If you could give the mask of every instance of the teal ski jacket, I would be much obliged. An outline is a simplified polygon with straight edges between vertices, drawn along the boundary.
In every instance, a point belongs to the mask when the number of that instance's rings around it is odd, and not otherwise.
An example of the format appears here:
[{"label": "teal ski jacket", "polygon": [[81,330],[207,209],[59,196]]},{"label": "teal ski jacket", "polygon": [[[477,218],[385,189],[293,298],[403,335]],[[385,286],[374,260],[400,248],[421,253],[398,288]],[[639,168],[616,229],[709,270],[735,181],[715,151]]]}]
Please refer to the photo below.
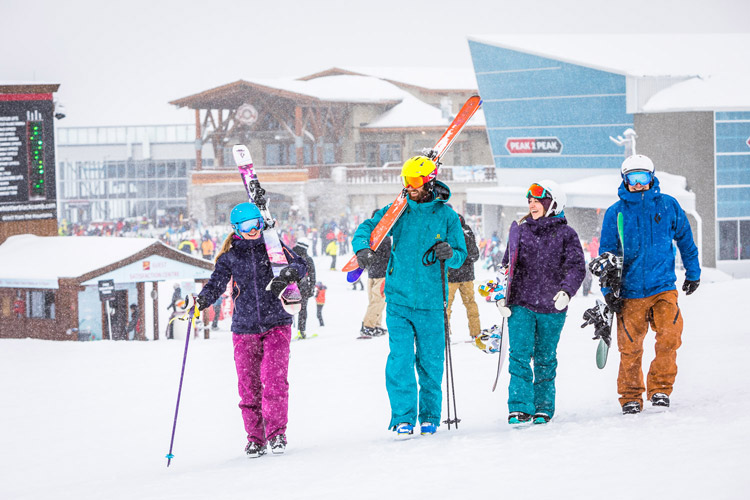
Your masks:
[{"label": "teal ski jacket", "polygon": [[[436,180],[433,201],[419,203],[409,200],[406,209],[389,233],[393,237],[391,255],[388,264],[384,291],[387,302],[418,309],[443,310],[443,295],[440,289],[441,285],[440,266],[439,262],[429,266],[423,265],[423,256],[437,241],[447,241],[453,249],[453,256],[446,261],[446,276],[448,268],[459,268],[463,263],[467,255],[464,233],[457,213],[445,204],[450,197],[450,188]],[[372,218],[362,222],[353,235],[352,246],[355,253],[369,246],[370,234],[390,206],[390,204],[376,212]],[[447,297],[448,289],[448,279],[445,275],[445,292]]]},{"label": "teal ski jacket", "polygon": [[[625,298],[644,298],[669,290],[676,290],[675,257],[674,242],[679,250],[686,272],[686,280],[699,280],[701,272],[698,256],[698,250],[694,242],[690,225],[685,213],[675,198],[660,192],[659,181],[655,178],[651,189],[640,192],[629,192],[623,182],[618,189],[620,200],[608,208],[604,217],[599,248],[600,254],[608,252],[618,255],[622,252],[617,229],[617,213],[623,213],[624,231],[624,259],[621,296]],[[605,288],[601,291],[606,294],[611,290]]]}]

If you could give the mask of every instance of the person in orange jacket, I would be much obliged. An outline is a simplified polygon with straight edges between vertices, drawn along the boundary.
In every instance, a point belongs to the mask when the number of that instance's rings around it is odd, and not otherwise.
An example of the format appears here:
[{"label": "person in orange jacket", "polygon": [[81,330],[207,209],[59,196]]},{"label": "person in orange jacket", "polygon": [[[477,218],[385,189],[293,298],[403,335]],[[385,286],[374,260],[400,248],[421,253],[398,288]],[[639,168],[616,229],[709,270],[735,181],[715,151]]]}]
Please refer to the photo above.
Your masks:
[{"label": "person in orange jacket", "polygon": [[320,327],[324,326],[324,322],[322,314],[322,310],[325,303],[326,286],[321,283],[323,282],[317,281],[315,288],[315,297],[317,309],[317,317],[319,321]]}]

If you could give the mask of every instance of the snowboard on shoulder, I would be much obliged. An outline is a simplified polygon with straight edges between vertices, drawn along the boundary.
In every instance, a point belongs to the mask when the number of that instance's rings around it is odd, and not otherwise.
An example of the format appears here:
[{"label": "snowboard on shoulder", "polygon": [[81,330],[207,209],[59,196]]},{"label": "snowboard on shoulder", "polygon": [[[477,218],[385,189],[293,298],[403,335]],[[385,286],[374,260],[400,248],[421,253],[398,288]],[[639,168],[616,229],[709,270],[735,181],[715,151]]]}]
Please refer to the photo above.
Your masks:
[{"label": "snowboard on shoulder", "polygon": [[[249,201],[255,204],[259,209],[264,221],[264,227],[262,232],[265,246],[271,264],[274,277],[278,277],[281,270],[289,264],[275,226],[275,222],[268,208],[264,190],[261,186],[254,169],[252,158],[246,146],[236,144],[233,148],[233,155],[247,193]],[[292,282],[281,293],[279,298],[285,311],[292,315],[297,314],[301,309],[302,297],[297,284]],[[270,282],[266,288],[270,289]]]},{"label": "snowboard on shoulder", "polygon": [[[440,160],[450,147],[470,118],[480,109],[482,102],[480,96],[474,95],[468,99],[459,111],[454,119],[432,149],[427,150],[423,153],[434,161],[438,168],[440,165]],[[370,236],[370,249],[376,251],[389,232],[403,213],[407,205],[408,197],[406,188],[404,187],[373,230]],[[342,271],[347,273],[347,281],[351,283],[356,281],[364,270],[359,267],[355,254],[343,267]]]}]

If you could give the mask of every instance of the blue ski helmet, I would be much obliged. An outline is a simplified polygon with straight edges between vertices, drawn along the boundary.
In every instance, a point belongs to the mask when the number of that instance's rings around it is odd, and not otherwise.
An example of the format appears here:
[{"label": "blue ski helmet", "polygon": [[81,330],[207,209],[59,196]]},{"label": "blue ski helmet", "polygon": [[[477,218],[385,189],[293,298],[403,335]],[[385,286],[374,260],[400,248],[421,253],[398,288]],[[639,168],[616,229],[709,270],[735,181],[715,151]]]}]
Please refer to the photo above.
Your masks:
[{"label": "blue ski helmet", "polygon": [[253,219],[258,219],[262,220],[262,216],[259,209],[255,204],[249,202],[245,202],[237,205],[233,208],[230,214],[230,223],[236,235],[241,236],[239,230],[239,224],[245,221]]}]

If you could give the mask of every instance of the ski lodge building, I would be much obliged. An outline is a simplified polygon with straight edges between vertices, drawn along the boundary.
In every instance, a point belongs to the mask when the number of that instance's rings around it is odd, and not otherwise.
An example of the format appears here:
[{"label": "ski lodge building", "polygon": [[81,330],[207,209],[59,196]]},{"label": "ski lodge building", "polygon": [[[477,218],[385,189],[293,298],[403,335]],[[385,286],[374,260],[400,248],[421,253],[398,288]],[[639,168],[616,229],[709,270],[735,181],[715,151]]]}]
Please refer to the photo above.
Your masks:
[{"label": "ski lodge building", "polygon": [[[145,215],[152,219],[171,214],[190,215],[208,224],[224,223],[232,206],[247,199],[230,150],[234,144],[247,144],[261,182],[269,194],[273,215],[282,222],[297,217],[314,225],[352,213],[364,215],[393,201],[401,187],[399,176],[402,162],[435,143],[466,99],[477,92],[475,76],[471,70],[334,68],[296,79],[240,80],[172,101],[192,124],[91,127],[59,127],[57,146],[59,185],[60,219],[70,223],[126,219]],[[452,186],[454,207],[471,214],[474,208],[465,206],[466,189],[496,183],[481,109],[464,129],[444,159],[440,177]]]},{"label": "ski lodge building", "polygon": [[703,266],[715,267],[735,276],[750,276],[750,68],[750,61],[741,50],[750,47],[750,34],[702,35],[520,35],[472,37],[469,44],[484,110],[493,162],[497,170],[498,186],[469,188],[467,202],[482,205],[486,234],[506,232],[510,222],[527,212],[524,193],[530,183],[547,178],[560,182],[569,197],[566,215],[584,240],[599,234],[605,209],[617,200],[620,163],[634,150],[653,159],[663,192],[676,197],[689,217]]}]

